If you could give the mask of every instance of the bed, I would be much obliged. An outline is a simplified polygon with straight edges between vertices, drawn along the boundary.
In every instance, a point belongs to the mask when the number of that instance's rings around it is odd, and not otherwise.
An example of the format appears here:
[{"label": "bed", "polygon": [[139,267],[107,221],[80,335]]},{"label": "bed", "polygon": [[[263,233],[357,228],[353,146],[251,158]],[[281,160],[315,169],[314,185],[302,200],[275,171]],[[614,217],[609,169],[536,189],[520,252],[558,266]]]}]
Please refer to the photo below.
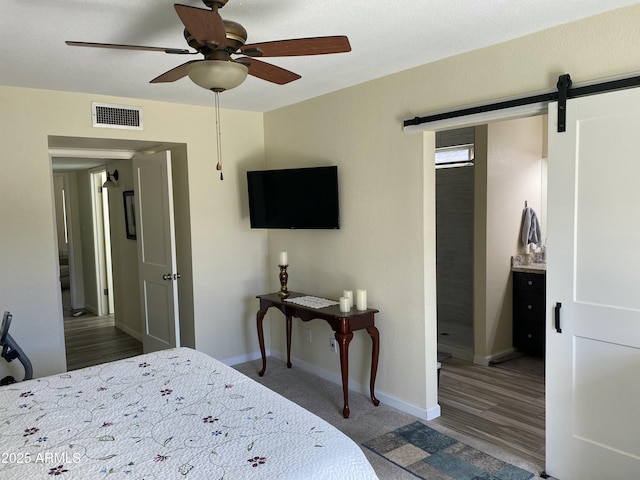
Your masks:
[{"label": "bed", "polygon": [[118,478],[137,479],[279,479],[377,479],[376,475],[358,445],[330,424],[226,365],[200,352],[187,348],[177,348],[148,354],[88,368],[0,387],[0,476],[3,480],[47,478],[76,479]]}]

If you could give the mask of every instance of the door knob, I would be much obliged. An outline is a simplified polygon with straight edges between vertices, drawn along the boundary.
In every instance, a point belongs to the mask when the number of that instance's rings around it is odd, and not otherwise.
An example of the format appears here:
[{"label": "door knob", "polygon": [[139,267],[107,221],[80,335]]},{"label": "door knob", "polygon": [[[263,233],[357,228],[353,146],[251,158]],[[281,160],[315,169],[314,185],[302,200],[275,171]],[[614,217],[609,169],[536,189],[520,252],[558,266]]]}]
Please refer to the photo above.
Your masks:
[{"label": "door knob", "polygon": [[165,274],[162,276],[163,280],[171,280],[173,278],[170,272],[169,274]]},{"label": "door knob", "polygon": [[179,272],[175,274],[173,274],[173,279],[176,280],[181,278],[181,274]]}]

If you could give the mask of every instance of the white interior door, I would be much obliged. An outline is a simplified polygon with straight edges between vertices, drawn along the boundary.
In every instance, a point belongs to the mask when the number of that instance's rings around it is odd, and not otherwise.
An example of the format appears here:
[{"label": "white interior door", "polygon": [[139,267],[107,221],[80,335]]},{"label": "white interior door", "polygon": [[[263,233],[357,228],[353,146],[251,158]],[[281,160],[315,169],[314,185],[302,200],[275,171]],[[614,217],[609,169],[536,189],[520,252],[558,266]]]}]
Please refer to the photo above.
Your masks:
[{"label": "white interior door", "polygon": [[147,352],[180,346],[177,280],[179,276],[177,271],[174,229],[174,218],[170,153],[164,151],[153,154],[134,156],[133,163],[136,205],[136,232],[138,248],[140,293],[143,322],[143,349]]},{"label": "white interior door", "polygon": [[[546,341],[546,463],[547,473],[562,480],[590,478],[624,479],[639,478],[640,472],[640,282],[640,249],[637,244],[640,232],[639,192],[640,172],[640,88],[574,99],[567,102],[567,132],[557,133],[557,104],[551,104],[549,110],[548,217],[547,312],[548,321]],[[559,303],[561,333],[556,331],[554,313]]]},{"label": "white interior door", "polygon": [[111,234],[109,206],[109,196],[108,189],[103,187],[102,190],[102,214],[101,219],[103,223],[102,228],[103,233],[102,240],[104,243],[104,277],[105,286],[102,290],[103,294],[103,308],[106,309],[106,313],[111,314],[115,314],[115,306],[113,281]]},{"label": "white interior door", "polygon": [[92,208],[95,272],[96,276],[95,283],[95,313],[100,316],[114,313],[110,299],[113,291],[112,278],[111,248],[109,234],[109,213],[108,190],[102,187],[107,178],[105,169],[102,169],[91,173],[92,189]]}]

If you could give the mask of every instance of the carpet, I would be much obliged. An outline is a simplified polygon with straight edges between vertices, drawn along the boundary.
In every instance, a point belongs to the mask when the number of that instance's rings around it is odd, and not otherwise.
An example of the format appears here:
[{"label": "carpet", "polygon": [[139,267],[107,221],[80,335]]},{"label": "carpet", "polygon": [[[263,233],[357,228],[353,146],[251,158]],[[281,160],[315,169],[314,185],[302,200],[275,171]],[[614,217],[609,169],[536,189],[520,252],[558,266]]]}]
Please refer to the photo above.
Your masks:
[{"label": "carpet", "polygon": [[429,427],[417,421],[364,443],[363,446],[417,477],[421,479],[438,480],[528,480],[534,477],[534,474],[498,459],[483,452],[460,442]]},{"label": "carpet", "polygon": [[494,367],[543,379],[545,378],[545,366],[544,359],[531,356],[514,354],[513,356],[498,361],[490,362],[489,366]]}]

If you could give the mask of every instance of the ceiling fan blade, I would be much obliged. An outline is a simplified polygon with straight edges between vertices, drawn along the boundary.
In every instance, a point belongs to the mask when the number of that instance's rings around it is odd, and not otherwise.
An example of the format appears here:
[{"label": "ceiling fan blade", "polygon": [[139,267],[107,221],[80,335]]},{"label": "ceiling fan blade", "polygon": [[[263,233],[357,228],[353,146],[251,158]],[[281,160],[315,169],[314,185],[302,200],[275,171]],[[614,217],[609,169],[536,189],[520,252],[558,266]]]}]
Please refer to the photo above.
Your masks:
[{"label": "ceiling fan blade", "polygon": [[187,75],[187,66],[192,63],[198,62],[203,60],[193,60],[180,65],[162,74],[150,81],[150,83],[160,83],[173,82],[179,80]]},{"label": "ceiling fan blade", "polygon": [[195,40],[204,45],[213,44],[222,48],[226,47],[226,33],[223,21],[217,10],[208,10],[185,5],[175,4],[174,7],[180,19],[188,32],[192,35]]},{"label": "ceiling fan blade", "polygon": [[277,57],[284,56],[300,56],[326,54],[341,53],[352,51],[348,38],[345,36],[328,36],[326,37],[318,37],[294,39],[257,43],[245,45],[240,49],[242,53],[251,56]]},{"label": "ceiling fan blade", "polygon": [[241,63],[249,63],[249,75],[280,85],[283,85],[301,78],[301,76],[295,73],[272,64],[257,60],[254,58],[242,57],[236,60]]},{"label": "ceiling fan blade", "polygon": [[192,52],[185,49],[171,48],[157,47],[133,45],[89,42],[67,41],[65,43],[70,46],[90,47],[101,48],[116,49],[133,50],[156,51],[171,54],[194,54],[199,52]]}]

